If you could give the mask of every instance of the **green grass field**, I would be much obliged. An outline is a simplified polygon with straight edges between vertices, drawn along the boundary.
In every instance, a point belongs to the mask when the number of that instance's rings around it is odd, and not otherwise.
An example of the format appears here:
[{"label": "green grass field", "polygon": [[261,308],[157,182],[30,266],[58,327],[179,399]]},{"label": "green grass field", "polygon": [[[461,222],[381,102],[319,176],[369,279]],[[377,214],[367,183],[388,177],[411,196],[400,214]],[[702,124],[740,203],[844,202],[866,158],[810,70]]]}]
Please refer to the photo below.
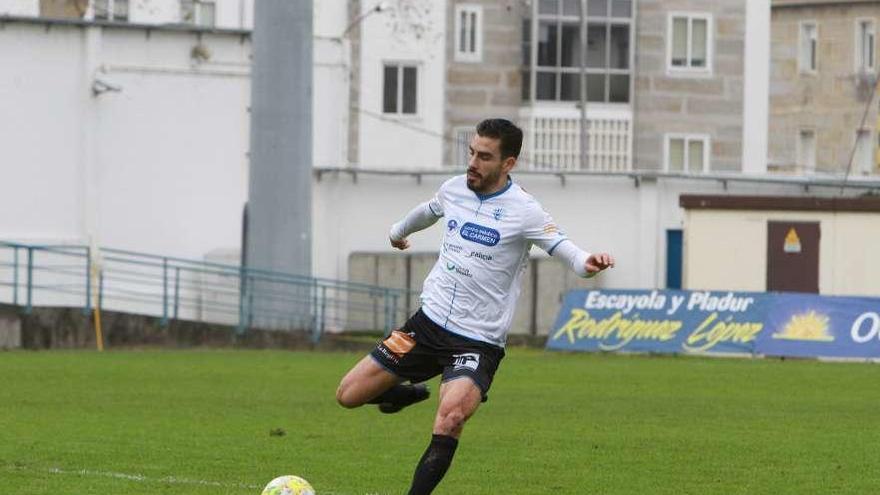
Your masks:
[{"label": "green grass field", "polygon": [[[513,349],[501,366],[488,401],[467,426],[452,468],[436,493],[494,494],[800,494],[877,493],[880,488],[880,366],[864,364],[565,354]],[[436,399],[388,417],[369,407],[345,411],[334,403],[337,380],[361,356],[343,353],[256,351],[166,351],[56,352],[0,352],[0,494],[259,494],[264,484],[277,475],[298,474],[310,480],[319,494],[400,494],[405,492],[413,469],[429,439]],[[269,435],[280,427],[287,435]]]}]

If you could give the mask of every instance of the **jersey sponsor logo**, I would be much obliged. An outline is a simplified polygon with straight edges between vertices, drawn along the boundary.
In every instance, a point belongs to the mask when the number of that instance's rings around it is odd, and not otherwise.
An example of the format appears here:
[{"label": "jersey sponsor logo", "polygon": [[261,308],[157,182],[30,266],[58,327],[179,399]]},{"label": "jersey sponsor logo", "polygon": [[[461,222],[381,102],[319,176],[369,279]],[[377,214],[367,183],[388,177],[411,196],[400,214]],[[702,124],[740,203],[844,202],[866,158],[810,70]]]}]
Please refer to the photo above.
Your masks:
[{"label": "jersey sponsor logo", "polygon": [[486,261],[491,261],[493,260],[493,256],[489,254],[484,253],[477,251],[472,251],[466,256],[480,259]]},{"label": "jersey sponsor logo", "polygon": [[406,333],[396,330],[395,329],[388,338],[383,341],[383,345],[394,354],[399,357],[404,355],[413,349],[416,343],[413,337]]},{"label": "jersey sponsor logo", "polygon": [[467,222],[461,227],[460,232],[461,237],[472,242],[491,247],[496,246],[499,242],[501,237],[499,232],[494,229],[469,222]]},{"label": "jersey sponsor logo", "polygon": [[468,269],[458,266],[454,263],[446,262],[446,267],[447,271],[456,273],[465,277],[472,278],[472,275]]},{"label": "jersey sponsor logo", "polygon": [[460,253],[463,249],[464,248],[460,245],[455,244],[447,242],[443,242],[443,251],[446,252]]},{"label": "jersey sponsor logo", "polygon": [[458,226],[458,222],[454,219],[450,219],[447,224],[447,227],[450,232],[455,230]]},{"label": "jersey sponsor logo", "polygon": [[480,359],[480,355],[476,353],[464,353],[462,354],[453,355],[454,361],[453,360],[454,370],[468,369],[472,371],[477,371]]}]

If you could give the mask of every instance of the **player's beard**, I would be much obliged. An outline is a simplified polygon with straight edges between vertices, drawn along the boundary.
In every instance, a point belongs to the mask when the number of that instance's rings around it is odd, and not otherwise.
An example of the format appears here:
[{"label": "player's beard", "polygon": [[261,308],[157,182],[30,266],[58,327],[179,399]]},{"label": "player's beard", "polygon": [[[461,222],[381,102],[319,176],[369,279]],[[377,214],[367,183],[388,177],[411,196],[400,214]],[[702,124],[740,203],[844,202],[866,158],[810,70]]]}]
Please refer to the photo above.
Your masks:
[{"label": "player's beard", "polygon": [[[499,167],[490,171],[486,174],[482,174],[474,169],[468,169],[467,181],[467,187],[474,192],[484,194],[491,188],[498,183],[501,173],[501,167]],[[472,176],[473,173],[476,177]]]}]

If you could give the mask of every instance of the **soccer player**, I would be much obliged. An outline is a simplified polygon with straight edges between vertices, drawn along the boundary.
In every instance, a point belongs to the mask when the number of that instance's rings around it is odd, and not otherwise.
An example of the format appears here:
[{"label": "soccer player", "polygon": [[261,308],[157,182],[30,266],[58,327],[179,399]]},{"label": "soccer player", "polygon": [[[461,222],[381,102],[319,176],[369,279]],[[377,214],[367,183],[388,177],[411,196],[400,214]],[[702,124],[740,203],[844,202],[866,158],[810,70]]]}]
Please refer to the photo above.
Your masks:
[{"label": "soccer player", "polygon": [[344,376],[337,390],[337,401],[347,409],[377,403],[381,412],[392,413],[429,397],[424,381],[442,374],[439,403],[430,444],[415,469],[409,495],[431,494],[449,468],[465,422],[474,414],[481,402],[485,402],[493,377],[505,353],[504,348],[532,244],[565,262],[578,275],[588,278],[615,264],[610,254],[588,254],[567,238],[537,201],[509,177],[520,152],[523,132],[509,120],[489,119],[479,123],[470,146],[470,157],[466,175],[456,176],[442,184],[434,198],[416,207],[390,229],[390,244],[401,251],[409,247],[407,236],[427,228],[443,217],[444,236],[438,260],[424,282],[420,309]]}]

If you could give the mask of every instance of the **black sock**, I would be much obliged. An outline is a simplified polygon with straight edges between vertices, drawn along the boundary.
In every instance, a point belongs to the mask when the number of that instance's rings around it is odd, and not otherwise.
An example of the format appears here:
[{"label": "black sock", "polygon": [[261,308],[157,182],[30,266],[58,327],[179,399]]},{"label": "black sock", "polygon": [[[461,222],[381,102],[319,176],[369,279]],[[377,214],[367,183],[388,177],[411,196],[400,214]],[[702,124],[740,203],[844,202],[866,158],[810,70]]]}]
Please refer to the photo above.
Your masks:
[{"label": "black sock", "polygon": [[443,478],[451,463],[459,441],[453,437],[434,434],[430,444],[420,460],[415,472],[409,495],[429,495]]},{"label": "black sock", "polygon": [[415,398],[415,393],[413,385],[409,384],[397,384],[375,398],[368,401],[369,404],[380,404],[384,403],[401,404],[411,403]]}]

